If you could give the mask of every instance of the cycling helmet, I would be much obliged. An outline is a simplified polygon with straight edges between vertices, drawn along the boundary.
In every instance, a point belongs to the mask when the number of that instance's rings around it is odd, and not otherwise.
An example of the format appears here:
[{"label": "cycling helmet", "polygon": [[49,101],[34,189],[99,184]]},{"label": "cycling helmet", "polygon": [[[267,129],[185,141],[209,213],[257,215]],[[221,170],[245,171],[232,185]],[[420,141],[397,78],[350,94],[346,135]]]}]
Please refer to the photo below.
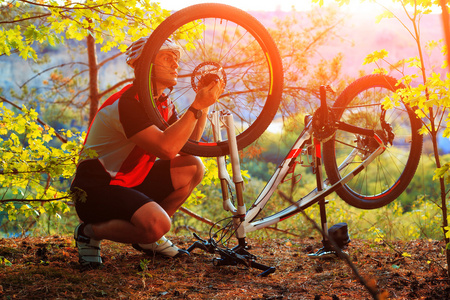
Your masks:
[{"label": "cycling helmet", "polygon": [[[136,62],[141,55],[144,47],[149,37],[142,37],[136,41],[131,44],[127,49],[125,53],[126,57],[126,63],[134,69]],[[163,44],[160,49],[160,51],[167,50],[171,51],[176,54],[178,61],[181,57],[181,53],[182,48],[174,42],[169,39],[167,39]]]}]

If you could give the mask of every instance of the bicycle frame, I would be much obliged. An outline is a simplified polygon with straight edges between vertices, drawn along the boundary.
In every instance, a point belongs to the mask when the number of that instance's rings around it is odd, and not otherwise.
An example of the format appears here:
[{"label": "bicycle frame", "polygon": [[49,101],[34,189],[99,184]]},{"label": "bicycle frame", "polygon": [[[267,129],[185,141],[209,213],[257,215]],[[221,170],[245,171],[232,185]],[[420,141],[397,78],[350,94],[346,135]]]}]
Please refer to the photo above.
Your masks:
[{"label": "bicycle frame", "polygon": [[[322,163],[322,141],[313,137],[313,121],[311,117],[289,152],[278,167],[252,206],[246,211],[243,195],[243,181],[240,171],[240,166],[237,147],[235,141],[233,117],[230,113],[212,112],[210,120],[213,124],[215,140],[221,141],[220,128],[220,122],[226,127],[230,148],[230,157],[233,173],[233,181],[235,186],[238,208],[233,206],[226,187],[232,183],[226,169],[224,157],[218,157],[219,178],[222,186],[223,208],[233,214],[236,232],[236,236],[241,244],[245,244],[246,233],[261,229],[277,223],[294,215],[329,195],[348,182],[366,167],[379,155],[385,150],[386,146],[380,137],[372,130],[361,128],[338,122],[337,126],[341,130],[359,134],[372,136],[378,143],[378,148],[348,174],[336,183],[330,185],[327,179],[323,180]],[[297,157],[312,145],[308,142],[313,140],[315,157],[312,167],[316,170],[317,187],[298,200],[288,199],[285,200],[291,202],[290,206],[272,215],[259,219],[257,217],[294,164]],[[359,151],[355,148],[345,161],[339,166],[339,170],[347,166],[352,159]]]},{"label": "bicycle frame", "polygon": [[[219,253],[222,258],[212,260],[216,266],[241,264],[250,267],[257,268],[264,271],[258,276],[266,276],[274,272],[276,268],[263,265],[255,262],[256,257],[247,251],[246,234],[272,225],[291,217],[315,203],[319,203],[324,247],[324,255],[329,250],[330,242],[327,234],[328,230],[325,207],[325,198],[342,187],[362,171],[380,155],[385,151],[390,140],[381,138],[374,130],[359,127],[336,120],[329,114],[326,99],[326,88],[321,85],[320,92],[321,107],[312,115],[305,118],[305,127],[287,154],[250,208],[246,209],[243,194],[244,184],[241,174],[233,117],[231,113],[227,112],[214,111],[208,115],[212,126],[215,143],[222,141],[221,128],[225,128],[227,134],[233,177],[232,181],[227,171],[224,156],[217,158],[219,174],[222,189],[223,209],[230,212],[233,218],[233,232],[239,244],[231,249],[219,247],[213,236],[205,240],[194,234],[198,240],[186,250],[190,252],[198,247],[210,253]],[[376,141],[371,149],[370,153],[364,152],[360,149],[354,148],[337,168],[339,172],[354,162],[354,157],[364,155],[363,160],[352,170],[332,184],[328,179],[324,179],[322,168],[322,145],[336,133],[336,129],[361,136],[369,137]],[[313,159],[309,167],[312,167],[316,177],[316,188],[296,201],[280,193],[283,198],[291,204],[289,206],[269,216],[258,218],[273,194],[289,173],[293,173],[297,158],[310,149]],[[232,203],[228,188],[234,185],[236,196],[237,207]],[[382,122],[382,126],[388,128],[390,124]],[[319,249],[317,257],[322,254]]]}]

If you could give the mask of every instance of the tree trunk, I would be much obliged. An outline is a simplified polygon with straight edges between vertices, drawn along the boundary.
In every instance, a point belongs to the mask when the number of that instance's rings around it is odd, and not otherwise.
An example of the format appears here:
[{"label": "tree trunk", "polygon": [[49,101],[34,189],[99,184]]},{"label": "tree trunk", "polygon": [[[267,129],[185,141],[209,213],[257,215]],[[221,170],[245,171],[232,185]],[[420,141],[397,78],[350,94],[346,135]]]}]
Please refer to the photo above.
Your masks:
[{"label": "tree trunk", "polygon": [[98,109],[99,102],[98,79],[98,66],[97,61],[95,40],[92,35],[87,35],[87,45],[89,68],[89,97],[90,101],[89,116],[89,125],[91,124]]},{"label": "tree trunk", "polygon": [[[448,227],[447,207],[446,198],[446,189],[444,179],[443,177],[439,178],[440,192],[441,203],[442,219],[442,228],[445,242],[446,246],[445,253],[447,262],[447,276],[450,277],[450,250],[447,246],[450,241],[450,239],[446,237],[446,231],[444,228]],[[437,139],[437,131],[433,128],[431,135],[432,141],[434,154],[436,163],[436,168],[440,168],[442,167],[439,154]]]}]

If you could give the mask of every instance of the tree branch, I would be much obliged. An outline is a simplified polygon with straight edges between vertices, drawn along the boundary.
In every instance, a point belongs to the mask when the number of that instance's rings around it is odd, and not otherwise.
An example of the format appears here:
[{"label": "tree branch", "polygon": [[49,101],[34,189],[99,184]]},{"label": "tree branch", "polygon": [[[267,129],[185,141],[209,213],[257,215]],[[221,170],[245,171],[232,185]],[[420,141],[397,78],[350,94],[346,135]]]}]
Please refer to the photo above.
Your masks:
[{"label": "tree branch", "polygon": [[99,98],[100,98],[104,96],[112,91],[117,88],[125,84],[126,83],[131,82],[135,79],[126,79],[119,82],[107,89],[98,94]]},{"label": "tree branch", "polygon": [[43,7],[48,8],[55,8],[65,10],[76,10],[74,9],[83,10],[87,10],[85,9],[91,10],[96,8],[105,6],[112,5],[117,2],[112,1],[107,3],[99,4],[101,5],[88,6],[84,4],[81,2],[76,2],[75,4],[84,6],[82,7],[69,7],[70,3],[64,6],[50,5],[42,3],[33,2],[25,0],[20,0],[18,1],[23,2],[31,5]]},{"label": "tree branch", "polygon": [[49,202],[62,200],[66,199],[70,199],[70,197],[66,196],[62,196],[64,197],[60,197],[49,199],[4,199],[0,200],[0,203],[13,202],[20,202],[24,203],[35,202]]},{"label": "tree branch", "polygon": [[[12,102],[0,96],[0,100],[7,103],[20,110],[21,112],[22,110],[23,109]],[[55,134],[61,142],[66,143],[67,143],[68,139],[60,134],[55,130]],[[44,122],[39,118],[37,118],[37,122],[43,126],[46,127],[50,127],[48,128],[52,127],[50,126]]]},{"label": "tree branch", "polygon": [[[365,279],[360,275],[355,265],[351,261],[348,255],[344,254],[340,248],[333,239],[328,233],[323,231],[314,220],[311,219],[303,210],[299,210],[302,214],[313,226],[317,230],[325,237],[329,240],[338,254],[341,259],[344,259],[352,270],[354,274],[367,290],[375,300],[378,299],[377,292],[372,289],[367,283]],[[285,200],[299,209],[299,205],[295,202],[294,202],[292,198],[285,195],[282,191],[278,191],[278,194]]]},{"label": "tree branch", "polygon": [[98,64],[98,68],[100,68],[107,63],[112,60],[113,60],[118,57],[124,54],[125,53],[118,53],[106,59],[99,63]]},{"label": "tree branch", "polygon": [[[67,66],[71,66],[72,67],[73,65],[80,64],[85,66],[89,66],[85,63],[79,62],[73,62],[71,63],[67,63],[61,64],[57,66],[53,66],[46,69],[38,73],[23,83],[20,87],[21,88],[29,82],[46,72],[50,71],[50,70]],[[82,72],[78,73],[81,74]]]},{"label": "tree branch", "polygon": [[30,20],[43,18],[51,16],[51,13],[47,13],[49,14],[44,14],[35,16],[22,19],[10,20],[4,21],[0,21],[0,24],[10,24],[22,22]]},{"label": "tree branch", "polygon": [[220,227],[219,225],[213,222],[212,221],[201,216],[182,206],[182,207],[179,208],[180,211],[198,220],[211,226],[216,226]]}]

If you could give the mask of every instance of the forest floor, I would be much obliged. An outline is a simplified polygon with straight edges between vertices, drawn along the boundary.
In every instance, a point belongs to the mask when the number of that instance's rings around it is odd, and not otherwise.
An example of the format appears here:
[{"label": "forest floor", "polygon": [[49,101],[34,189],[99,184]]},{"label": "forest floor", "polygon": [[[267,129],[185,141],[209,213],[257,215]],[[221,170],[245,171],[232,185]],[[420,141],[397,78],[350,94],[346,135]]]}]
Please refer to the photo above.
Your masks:
[{"label": "forest floor", "polygon": [[[218,256],[199,249],[193,250],[190,256],[172,259],[155,256],[146,256],[129,246],[106,241],[102,243],[103,268],[93,270],[82,270],[78,263],[78,255],[71,236],[11,239],[0,239],[0,298],[7,299],[228,299],[375,299],[360,282],[346,261],[338,258],[325,260],[311,259],[306,255],[317,250],[322,244],[316,239],[249,239],[252,254],[258,257],[257,262],[277,268],[275,272],[265,277],[259,275],[261,270],[239,266],[215,266],[211,260]],[[379,299],[450,299],[450,283],[445,271],[446,263],[442,250],[444,246],[443,242],[423,240],[385,244],[353,239],[348,249],[349,257],[360,275],[376,291]],[[190,237],[170,237],[181,247],[188,248],[195,240]]]}]

